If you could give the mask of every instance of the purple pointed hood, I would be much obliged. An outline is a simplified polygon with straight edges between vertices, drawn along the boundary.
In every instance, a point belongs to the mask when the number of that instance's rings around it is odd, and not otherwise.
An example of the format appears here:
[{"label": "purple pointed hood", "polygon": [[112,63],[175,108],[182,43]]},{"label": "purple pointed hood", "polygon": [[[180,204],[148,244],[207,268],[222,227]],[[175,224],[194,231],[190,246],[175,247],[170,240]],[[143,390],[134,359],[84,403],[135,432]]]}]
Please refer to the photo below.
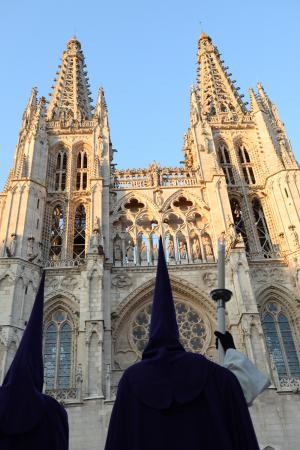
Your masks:
[{"label": "purple pointed hood", "polygon": [[159,251],[156,278],[155,288],[152,306],[151,321],[150,325],[149,342],[143,353],[143,360],[151,351],[151,356],[154,351],[165,349],[175,349],[185,351],[179,341],[179,332],[176,317],[175,307],[173,299],[170,281],[162,243],[162,239],[160,236],[159,247]]},{"label": "purple pointed hood", "polygon": [[159,409],[167,409],[174,403],[184,404],[190,402],[198,396],[206,384],[210,363],[202,356],[186,352],[180,341],[175,309],[168,272],[163,249],[162,239],[160,239],[157,271],[155,289],[153,300],[151,319],[149,341],[142,355],[142,361],[128,368],[126,373],[133,392],[143,403],[152,408]]},{"label": "purple pointed hood", "polygon": [[5,377],[3,384],[0,388],[0,431],[10,434],[26,432],[33,428],[37,423],[42,415],[44,404],[44,395],[42,394],[43,384],[43,367],[42,344],[43,311],[44,297],[44,292],[45,272],[43,272],[39,287],[30,317],[13,361]]}]

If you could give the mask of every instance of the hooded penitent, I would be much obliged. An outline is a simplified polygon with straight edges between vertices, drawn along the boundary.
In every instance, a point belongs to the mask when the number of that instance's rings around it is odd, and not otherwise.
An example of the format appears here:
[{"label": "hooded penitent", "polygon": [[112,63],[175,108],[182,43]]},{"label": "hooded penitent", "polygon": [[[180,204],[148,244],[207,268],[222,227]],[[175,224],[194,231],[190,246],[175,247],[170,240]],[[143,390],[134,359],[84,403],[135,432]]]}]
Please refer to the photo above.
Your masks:
[{"label": "hooded penitent", "polygon": [[44,292],[45,272],[43,274],[31,314],[14,359],[5,377],[3,384],[0,388],[0,450],[17,450],[21,449],[40,450],[64,450],[68,448],[68,422],[66,413],[63,407],[52,398],[42,393],[43,385],[43,374],[42,337]]},{"label": "hooded penitent", "polygon": [[208,360],[201,355],[186,352],[180,342],[175,310],[170,283],[161,240],[160,239],[159,254],[148,344],[143,353],[141,361],[127,369],[120,380],[116,399],[111,418],[105,450],[259,450],[256,438],[244,396],[238,381],[230,371]]}]

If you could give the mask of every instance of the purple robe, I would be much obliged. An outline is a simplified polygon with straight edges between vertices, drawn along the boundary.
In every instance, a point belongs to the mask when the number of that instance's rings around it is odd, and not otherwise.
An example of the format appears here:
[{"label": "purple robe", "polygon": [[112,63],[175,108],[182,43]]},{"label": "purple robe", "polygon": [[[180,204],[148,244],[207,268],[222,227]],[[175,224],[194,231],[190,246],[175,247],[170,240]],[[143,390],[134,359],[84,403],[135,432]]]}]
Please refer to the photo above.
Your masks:
[{"label": "purple robe", "polygon": [[68,450],[68,422],[66,410],[54,399],[42,393],[43,387],[42,329],[43,321],[44,287],[45,273],[43,273],[42,278],[30,317],[13,361],[5,377],[3,384],[0,388],[0,450]]}]

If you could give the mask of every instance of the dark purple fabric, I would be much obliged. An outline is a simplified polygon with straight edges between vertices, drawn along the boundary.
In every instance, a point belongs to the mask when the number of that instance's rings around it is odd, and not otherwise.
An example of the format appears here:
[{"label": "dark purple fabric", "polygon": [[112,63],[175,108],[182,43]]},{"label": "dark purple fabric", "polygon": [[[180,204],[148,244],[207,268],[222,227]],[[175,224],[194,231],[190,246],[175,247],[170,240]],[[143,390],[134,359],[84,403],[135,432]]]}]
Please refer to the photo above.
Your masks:
[{"label": "dark purple fabric", "polygon": [[186,352],[179,341],[179,335],[171,289],[161,238],[151,320],[149,342],[143,353],[141,361],[126,370],[119,384],[117,396],[111,418],[105,450],[259,450],[254,430],[244,396],[236,377],[228,370],[211,362],[202,356]]},{"label": "dark purple fabric", "polygon": [[[137,397],[133,389],[132,380],[138,364],[128,369],[124,374],[119,384],[117,396],[111,417],[105,450],[259,450],[254,430],[244,396],[238,381],[230,371],[206,360],[202,357],[197,355],[189,362],[189,370],[194,370],[198,373],[201,381],[201,370],[207,366],[207,378],[202,390],[196,398],[186,403],[177,403],[175,398],[170,407],[159,409],[146,404]],[[185,397],[189,391],[189,379],[182,386],[182,391]]]},{"label": "dark purple fabric", "polygon": [[[42,393],[43,385],[42,327],[43,322],[44,289],[45,273],[43,273],[38,291],[29,320],[13,361],[5,377],[3,384],[0,388],[0,448],[15,450],[23,449],[38,450],[42,448],[46,450],[64,450],[68,448],[68,424],[66,412],[60,404],[50,397]],[[58,447],[52,444],[56,439]],[[47,438],[54,433],[53,438]]]},{"label": "dark purple fabric", "polygon": [[[179,343],[179,333],[176,318],[175,308],[172,293],[171,286],[163,249],[162,239],[160,237],[159,246],[159,251],[154,296],[152,305],[150,329],[149,339],[149,343],[144,352],[143,357],[145,358],[150,349],[156,349],[170,345],[172,346]],[[180,350],[184,350],[181,346]]]}]

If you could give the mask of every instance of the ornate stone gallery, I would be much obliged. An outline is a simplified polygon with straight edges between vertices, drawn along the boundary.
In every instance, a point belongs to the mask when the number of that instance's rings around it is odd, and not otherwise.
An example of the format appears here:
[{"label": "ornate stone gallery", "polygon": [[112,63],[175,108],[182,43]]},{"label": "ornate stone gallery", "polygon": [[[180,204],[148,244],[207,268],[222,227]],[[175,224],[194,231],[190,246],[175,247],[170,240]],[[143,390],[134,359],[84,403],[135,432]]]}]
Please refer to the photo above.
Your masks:
[{"label": "ornate stone gallery", "polygon": [[[124,200],[118,207],[114,215],[112,225],[114,232],[114,250],[113,259],[116,266],[156,265],[158,253],[158,243],[159,235],[163,233],[165,244],[166,254],[169,264],[186,264],[204,262],[214,262],[214,255],[212,243],[209,232],[209,209],[203,200],[196,198],[188,199],[182,194],[177,194],[162,207],[157,202],[157,194],[154,202],[149,199],[138,200],[139,194],[135,197],[131,195]],[[161,195],[160,200],[164,201]]]},{"label": "ornate stone gallery", "polygon": [[226,320],[238,348],[271,377],[272,385],[250,408],[261,449],[294,450],[299,447],[300,333],[300,218],[300,171],[279,113],[261,85],[250,91],[250,105],[245,102],[222,57],[210,37],[203,33],[199,39],[197,80],[190,93],[190,125],[183,139],[184,161],[177,167],[163,167],[151,160],[148,167],[118,170],[114,161],[115,151],[111,142],[107,108],[103,88],[99,89],[96,103],[92,101],[84,55],[79,41],[74,37],[68,42],[55,78],[49,103],[33,88],[22,118],[13,165],[0,199],[0,380],[2,380],[13,358],[30,313],[42,268],[46,268],[44,335],[45,391],[63,402],[68,411],[70,426],[70,450],[102,450],[118,383],[125,368],[139,360],[147,342],[158,249],[158,238],[162,236],[175,301],[181,341],[188,351],[200,353],[213,360],[216,356],[214,336],[217,314],[209,293],[217,285],[217,242],[221,235],[226,238],[226,287],[234,293],[228,305]]}]

